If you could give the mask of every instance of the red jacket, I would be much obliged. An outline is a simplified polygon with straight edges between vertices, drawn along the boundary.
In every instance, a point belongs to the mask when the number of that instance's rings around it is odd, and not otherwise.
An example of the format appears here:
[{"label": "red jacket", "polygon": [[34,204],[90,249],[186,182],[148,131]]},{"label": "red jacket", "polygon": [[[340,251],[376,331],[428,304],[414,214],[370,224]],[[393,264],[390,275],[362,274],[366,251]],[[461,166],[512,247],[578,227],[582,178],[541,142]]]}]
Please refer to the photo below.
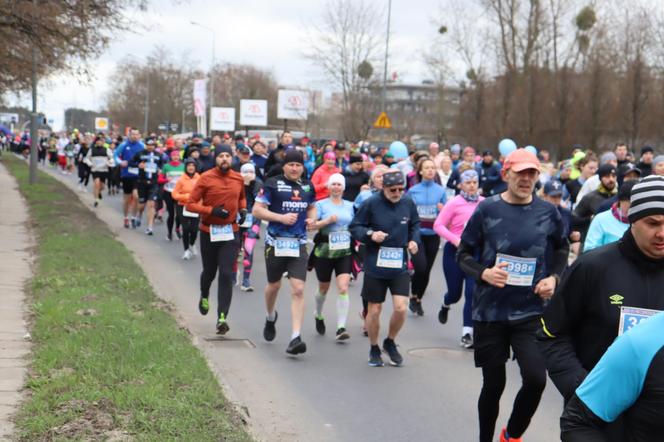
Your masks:
[{"label": "red jacket", "polygon": [[329,197],[329,190],[327,186],[328,181],[330,176],[335,173],[340,173],[340,169],[335,166],[330,170],[327,165],[323,164],[319,168],[315,170],[312,176],[311,181],[314,187],[317,201]]}]

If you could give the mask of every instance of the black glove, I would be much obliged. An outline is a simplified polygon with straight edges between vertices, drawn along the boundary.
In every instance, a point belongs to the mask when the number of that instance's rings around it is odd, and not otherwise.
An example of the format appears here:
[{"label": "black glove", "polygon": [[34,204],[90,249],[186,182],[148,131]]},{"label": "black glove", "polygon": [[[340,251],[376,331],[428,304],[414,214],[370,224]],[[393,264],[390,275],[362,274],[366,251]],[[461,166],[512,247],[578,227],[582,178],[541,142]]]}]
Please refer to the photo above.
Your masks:
[{"label": "black glove", "polygon": [[238,224],[242,224],[245,222],[247,214],[247,210],[245,209],[241,209],[239,212],[239,217]]},{"label": "black glove", "polygon": [[222,218],[226,218],[229,216],[229,212],[225,209],[224,210],[223,206],[224,205],[213,208],[211,214],[216,217]]}]

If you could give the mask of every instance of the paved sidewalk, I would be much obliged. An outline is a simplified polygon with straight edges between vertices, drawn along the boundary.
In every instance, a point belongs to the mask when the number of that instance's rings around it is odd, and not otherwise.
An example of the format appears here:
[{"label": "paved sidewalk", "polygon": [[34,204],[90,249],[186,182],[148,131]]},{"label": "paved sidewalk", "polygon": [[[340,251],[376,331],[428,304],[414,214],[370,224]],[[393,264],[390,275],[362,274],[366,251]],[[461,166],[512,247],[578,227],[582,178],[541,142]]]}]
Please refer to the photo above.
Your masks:
[{"label": "paved sidewalk", "polygon": [[27,206],[19,192],[17,184],[4,165],[0,163],[0,236],[2,243],[0,250],[0,440],[9,440],[14,428],[11,417],[15,412],[22,398],[21,391],[27,371],[28,358],[30,347],[27,323],[27,304],[23,288],[25,283],[31,276],[32,259],[29,249],[32,245],[30,233],[27,228],[29,219]]}]

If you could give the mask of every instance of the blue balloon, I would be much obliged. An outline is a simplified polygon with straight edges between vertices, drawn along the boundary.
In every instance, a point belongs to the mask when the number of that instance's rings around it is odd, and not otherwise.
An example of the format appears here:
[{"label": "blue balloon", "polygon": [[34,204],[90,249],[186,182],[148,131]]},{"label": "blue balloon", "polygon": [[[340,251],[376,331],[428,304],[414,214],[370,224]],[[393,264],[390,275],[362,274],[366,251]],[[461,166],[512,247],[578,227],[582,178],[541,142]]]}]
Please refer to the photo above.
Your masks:
[{"label": "blue balloon", "polygon": [[538,151],[537,148],[531,145],[528,145],[523,149],[534,154],[535,155],[537,155]]},{"label": "blue balloon", "polygon": [[517,149],[517,147],[516,143],[512,140],[508,138],[501,140],[498,146],[499,151],[502,156],[506,157],[511,153]]},{"label": "blue balloon", "polygon": [[408,158],[408,149],[404,142],[399,141],[395,141],[390,144],[389,151],[393,156],[395,160],[399,160],[403,159]]}]

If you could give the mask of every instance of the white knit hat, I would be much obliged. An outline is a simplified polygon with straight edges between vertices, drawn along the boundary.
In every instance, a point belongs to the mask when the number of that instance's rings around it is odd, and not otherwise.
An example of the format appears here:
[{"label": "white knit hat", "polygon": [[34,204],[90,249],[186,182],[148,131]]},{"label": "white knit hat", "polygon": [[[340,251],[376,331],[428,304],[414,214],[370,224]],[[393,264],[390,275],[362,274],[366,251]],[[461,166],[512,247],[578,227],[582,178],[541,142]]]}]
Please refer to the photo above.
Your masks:
[{"label": "white knit hat", "polygon": [[333,173],[329,178],[327,183],[327,187],[329,187],[333,184],[336,183],[341,184],[342,188],[345,189],[345,178],[342,174],[338,173]]}]

